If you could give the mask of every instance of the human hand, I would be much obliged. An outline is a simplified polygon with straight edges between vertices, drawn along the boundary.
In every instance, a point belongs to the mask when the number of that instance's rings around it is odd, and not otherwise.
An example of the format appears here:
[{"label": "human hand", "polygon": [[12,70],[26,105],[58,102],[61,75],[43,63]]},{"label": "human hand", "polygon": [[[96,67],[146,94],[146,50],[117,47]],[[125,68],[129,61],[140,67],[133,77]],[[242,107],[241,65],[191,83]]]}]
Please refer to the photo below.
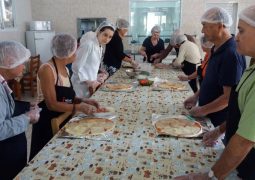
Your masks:
[{"label": "human hand", "polygon": [[218,139],[219,139],[222,134],[220,131],[219,125],[218,128],[217,126],[214,130],[207,132],[203,135],[203,139],[202,142],[203,142],[205,146],[212,147],[216,144]]},{"label": "human hand", "polygon": [[162,63],[158,63],[154,65],[155,67],[161,69],[165,69],[169,67],[168,65]]},{"label": "human hand", "polygon": [[196,107],[192,107],[189,111],[190,115],[194,116],[195,117],[202,117],[207,115],[202,111],[202,110],[201,106],[194,106]]},{"label": "human hand", "polygon": [[109,73],[105,70],[107,69],[101,68],[100,68],[99,72],[102,73],[108,74]]},{"label": "human hand", "polygon": [[186,175],[175,177],[174,180],[210,180],[209,176],[208,178],[208,173],[191,173]]},{"label": "human hand", "polygon": [[141,54],[144,58],[146,62],[148,58],[146,53],[147,52],[143,51],[142,50]]},{"label": "human hand", "polygon": [[96,107],[86,103],[84,103],[83,102],[79,104],[79,109],[78,110],[88,115],[92,115],[93,113],[97,112],[97,108]]},{"label": "human hand", "polygon": [[82,101],[83,102],[87,104],[89,104],[96,107],[98,110],[100,107],[100,106],[98,102],[96,100],[87,98],[83,98]]},{"label": "human hand", "polygon": [[96,91],[97,87],[101,85],[101,83],[97,81],[86,81],[87,86],[89,90],[91,96],[95,91]]},{"label": "human hand", "polygon": [[108,108],[101,107],[97,109],[97,113],[99,113],[110,112],[106,109]]},{"label": "human hand", "polygon": [[197,99],[197,96],[193,95],[194,96],[191,96],[184,101],[184,106],[186,109],[190,109],[196,105],[198,97]]},{"label": "human hand", "polygon": [[178,76],[179,80],[184,81],[188,81],[189,80],[187,75],[180,75]]},{"label": "human hand", "polygon": [[133,60],[130,62],[132,66],[134,69],[138,69],[139,67],[139,63],[137,63],[137,62]]},{"label": "human hand", "polygon": [[41,108],[37,107],[33,107],[33,108],[29,110],[31,111],[26,112],[25,115],[27,115],[29,118],[29,122],[32,124],[34,124],[38,122],[40,115]]},{"label": "human hand", "polygon": [[[160,58],[156,58],[155,60],[154,58],[153,64],[157,64],[161,62],[161,59]],[[151,59],[152,59],[152,58],[151,57]]]},{"label": "human hand", "polygon": [[152,55],[151,55],[150,59],[152,60],[153,59],[159,59],[160,57],[160,53],[156,53]]},{"label": "human hand", "polygon": [[102,83],[108,78],[108,74],[104,73],[99,73],[97,76],[97,81],[101,83]]}]

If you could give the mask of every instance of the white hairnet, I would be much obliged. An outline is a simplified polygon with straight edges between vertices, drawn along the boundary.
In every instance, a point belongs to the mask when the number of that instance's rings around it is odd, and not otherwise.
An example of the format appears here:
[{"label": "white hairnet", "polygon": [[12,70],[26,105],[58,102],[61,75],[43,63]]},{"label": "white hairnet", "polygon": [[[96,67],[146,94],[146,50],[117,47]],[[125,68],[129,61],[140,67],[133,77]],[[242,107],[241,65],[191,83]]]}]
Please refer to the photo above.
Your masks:
[{"label": "white hairnet", "polygon": [[51,47],[53,55],[54,56],[58,58],[67,58],[71,56],[75,53],[77,47],[77,43],[76,39],[72,36],[68,34],[58,34],[54,36],[52,40]]},{"label": "white hairnet", "polygon": [[212,48],[214,44],[206,39],[205,36],[202,36],[200,40],[201,40],[201,46],[205,48]]},{"label": "white hairnet", "polygon": [[151,29],[151,33],[156,33],[154,32],[159,33],[161,32],[161,30],[160,26],[156,25]]},{"label": "white hairnet", "polygon": [[255,5],[251,5],[253,6],[250,6],[241,11],[239,15],[239,19],[243,20],[244,21],[248,24],[254,27],[255,27]]},{"label": "white hairnet", "polygon": [[230,27],[232,24],[233,23],[232,18],[228,12],[224,9],[219,7],[214,7],[210,9],[205,12],[201,18],[201,22],[214,23],[212,24],[221,23],[226,27]]},{"label": "white hairnet", "polygon": [[110,27],[114,30],[112,31],[115,31],[115,26],[109,21],[103,21],[99,26],[96,31],[97,33],[100,32],[101,29],[105,27]]},{"label": "white hairnet", "polygon": [[121,29],[127,29],[129,26],[129,22],[127,20],[119,18],[118,20],[117,18],[116,24],[116,28]]},{"label": "white hairnet", "polygon": [[176,44],[180,44],[179,45],[183,42],[187,40],[187,37],[183,34],[179,35],[178,35],[176,39]]},{"label": "white hairnet", "polygon": [[1,68],[10,69],[14,68],[20,65],[29,60],[29,58],[31,55],[30,51],[24,47],[21,43],[14,41],[1,41],[0,44],[0,66]]},{"label": "white hairnet", "polygon": [[176,44],[176,39],[178,35],[179,35],[184,33],[179,29],[178,29],[174,31],[172,35],[170,40],[170,44],[171,46],[175,46]]}]

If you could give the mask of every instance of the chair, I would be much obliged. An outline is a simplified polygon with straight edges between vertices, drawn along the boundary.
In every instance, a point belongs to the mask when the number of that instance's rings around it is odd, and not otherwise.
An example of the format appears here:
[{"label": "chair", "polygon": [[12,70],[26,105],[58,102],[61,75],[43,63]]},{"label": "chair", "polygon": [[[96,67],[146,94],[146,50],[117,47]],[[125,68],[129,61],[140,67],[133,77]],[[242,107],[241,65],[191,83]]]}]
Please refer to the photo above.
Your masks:
[{"label": "chair", "polygon": [[39,69],[40,63],[40,55],[36,55],[38,56],[31,56],[30,58],[28,72],[24,74],[22,79],[21,80],[21,87],[23,94],[25,90],[27,90],[31,91],[32,98],[33,97],[34,97],[37,86],[37,74]]},{"label": "chair", "polygon": [[61,123],[65,121],[72,113],[70,112],[66,112],[62,114],[55,118],[52,118],[51,121],[52,132],[54,136],[59,130],[59,127]]}]

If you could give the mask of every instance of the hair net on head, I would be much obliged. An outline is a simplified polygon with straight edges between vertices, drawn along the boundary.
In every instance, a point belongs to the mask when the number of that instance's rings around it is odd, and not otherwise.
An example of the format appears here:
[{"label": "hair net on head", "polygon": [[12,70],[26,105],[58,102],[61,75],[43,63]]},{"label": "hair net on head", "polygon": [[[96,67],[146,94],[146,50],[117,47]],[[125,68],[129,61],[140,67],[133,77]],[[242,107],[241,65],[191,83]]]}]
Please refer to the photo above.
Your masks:
[{"label": "hair net on head", "polygon": [[67,58],[71,56],[75,53],[77,47],[77,43],[76,39],[72,36],[68,34],[58,34],[54,36],[52,40],[51,47],[53,55],[54,56],[58,58]]},{"label": "hair net on head", "polygon": [[176,39],[178,35],[179,35],[184,33],[179,29],[178,29],[174,31],[172,35],[170,40],[170,44],[171,46],[175,46],[176,44]]},{"label": "hair net on head", "polygon": [[156,33],[154,32],[159,33],[161,32],[161,30],[160,26],[156,25],[151,29],[151,33]]},{"label": "hair net on head", "polygon": [[10,69],[14,68],[20,65],[29,60],[29,58],[31,55],[30,51],[24,47],[21,43],[14,41],[1,41],[0,44],[0,66],[1,68]]},{"label": "hair net on head", "polygon": [[212,48],[214,44],[206,39],[205,36],[202,36],[200,40],[201,40],[201,46],[205,48]]},{"label": "hair net on head", "polygon": [[116,28],[121,29],[127,29],[129,26],[129,22],[127,20],[119,18],[118,20],[117,18],[116,24]]},{"label": "hair net on head", "polygon": [[240,19],[242,20],[251,26],[255,27],[255,5],[251,5],[253,6],[248,6],[250,7],[246,8],[240,12],[239,16],[239,20]]},{"label": "hair net on head", "polygon": [[114,30],[112,31],[115,31],[115,26],[109,21],[103,21],[99,26],[96,31],[97,33],[100,32],[101,29],[105,27],[110,27]]},{"label": "hair net on head", "polygon": [[205,12],[201,18],[201,22],[214,23],[212,24],[221,23],[227,27],[230,27],[232,24],[233,23],[232,18],[228,12],[224,9],[219,7],[214,7],[210,9]]},{"label": "hair net on head", "polygon": [[176,44],[180,44],[188,39],[187,38],[185,35],[181,34],[182,35],[178,35],[176,39]]}]

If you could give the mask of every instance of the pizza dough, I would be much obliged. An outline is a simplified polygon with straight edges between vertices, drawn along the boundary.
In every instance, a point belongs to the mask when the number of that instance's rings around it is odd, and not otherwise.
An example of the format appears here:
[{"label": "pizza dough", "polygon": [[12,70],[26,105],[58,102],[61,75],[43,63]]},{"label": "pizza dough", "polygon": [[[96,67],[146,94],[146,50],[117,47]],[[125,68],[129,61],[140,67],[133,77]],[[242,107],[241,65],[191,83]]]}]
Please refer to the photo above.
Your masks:
[{"label": "pizza dough", "polygon": [[81,120],[71,122],[66,125],[64,131],[71,135],[78,136],[96,135],[105,133],[112,130],[114,127],[114,122],[110,120],[101,118],[85,118],[83,119],[79,119]]},{"label": "pizza dough", "polygon": [[155,124],[156,129],[159,134],[172,135],[172,136],[183,137],[194,137],[202,133],[202,129],[201,124],[195,121],[190,121],[183,118],[167,118],[169,119],[165,119],[157,121]]},{"label": "pizza dough", "polygon": [[164,82],[159,84],[158,83],[158,87],[163,89],[172,90],[184,90],[186,89],[186,85],[182,84],[183,83],[171,82]]},{"label": "pizza dough", "polygon": [[132,89],[133,86],[129,84],[124,84],[120,83],[118,84],[108,84],[104,85],[107,86],[105,87],[111,90],[128,90]]}]

